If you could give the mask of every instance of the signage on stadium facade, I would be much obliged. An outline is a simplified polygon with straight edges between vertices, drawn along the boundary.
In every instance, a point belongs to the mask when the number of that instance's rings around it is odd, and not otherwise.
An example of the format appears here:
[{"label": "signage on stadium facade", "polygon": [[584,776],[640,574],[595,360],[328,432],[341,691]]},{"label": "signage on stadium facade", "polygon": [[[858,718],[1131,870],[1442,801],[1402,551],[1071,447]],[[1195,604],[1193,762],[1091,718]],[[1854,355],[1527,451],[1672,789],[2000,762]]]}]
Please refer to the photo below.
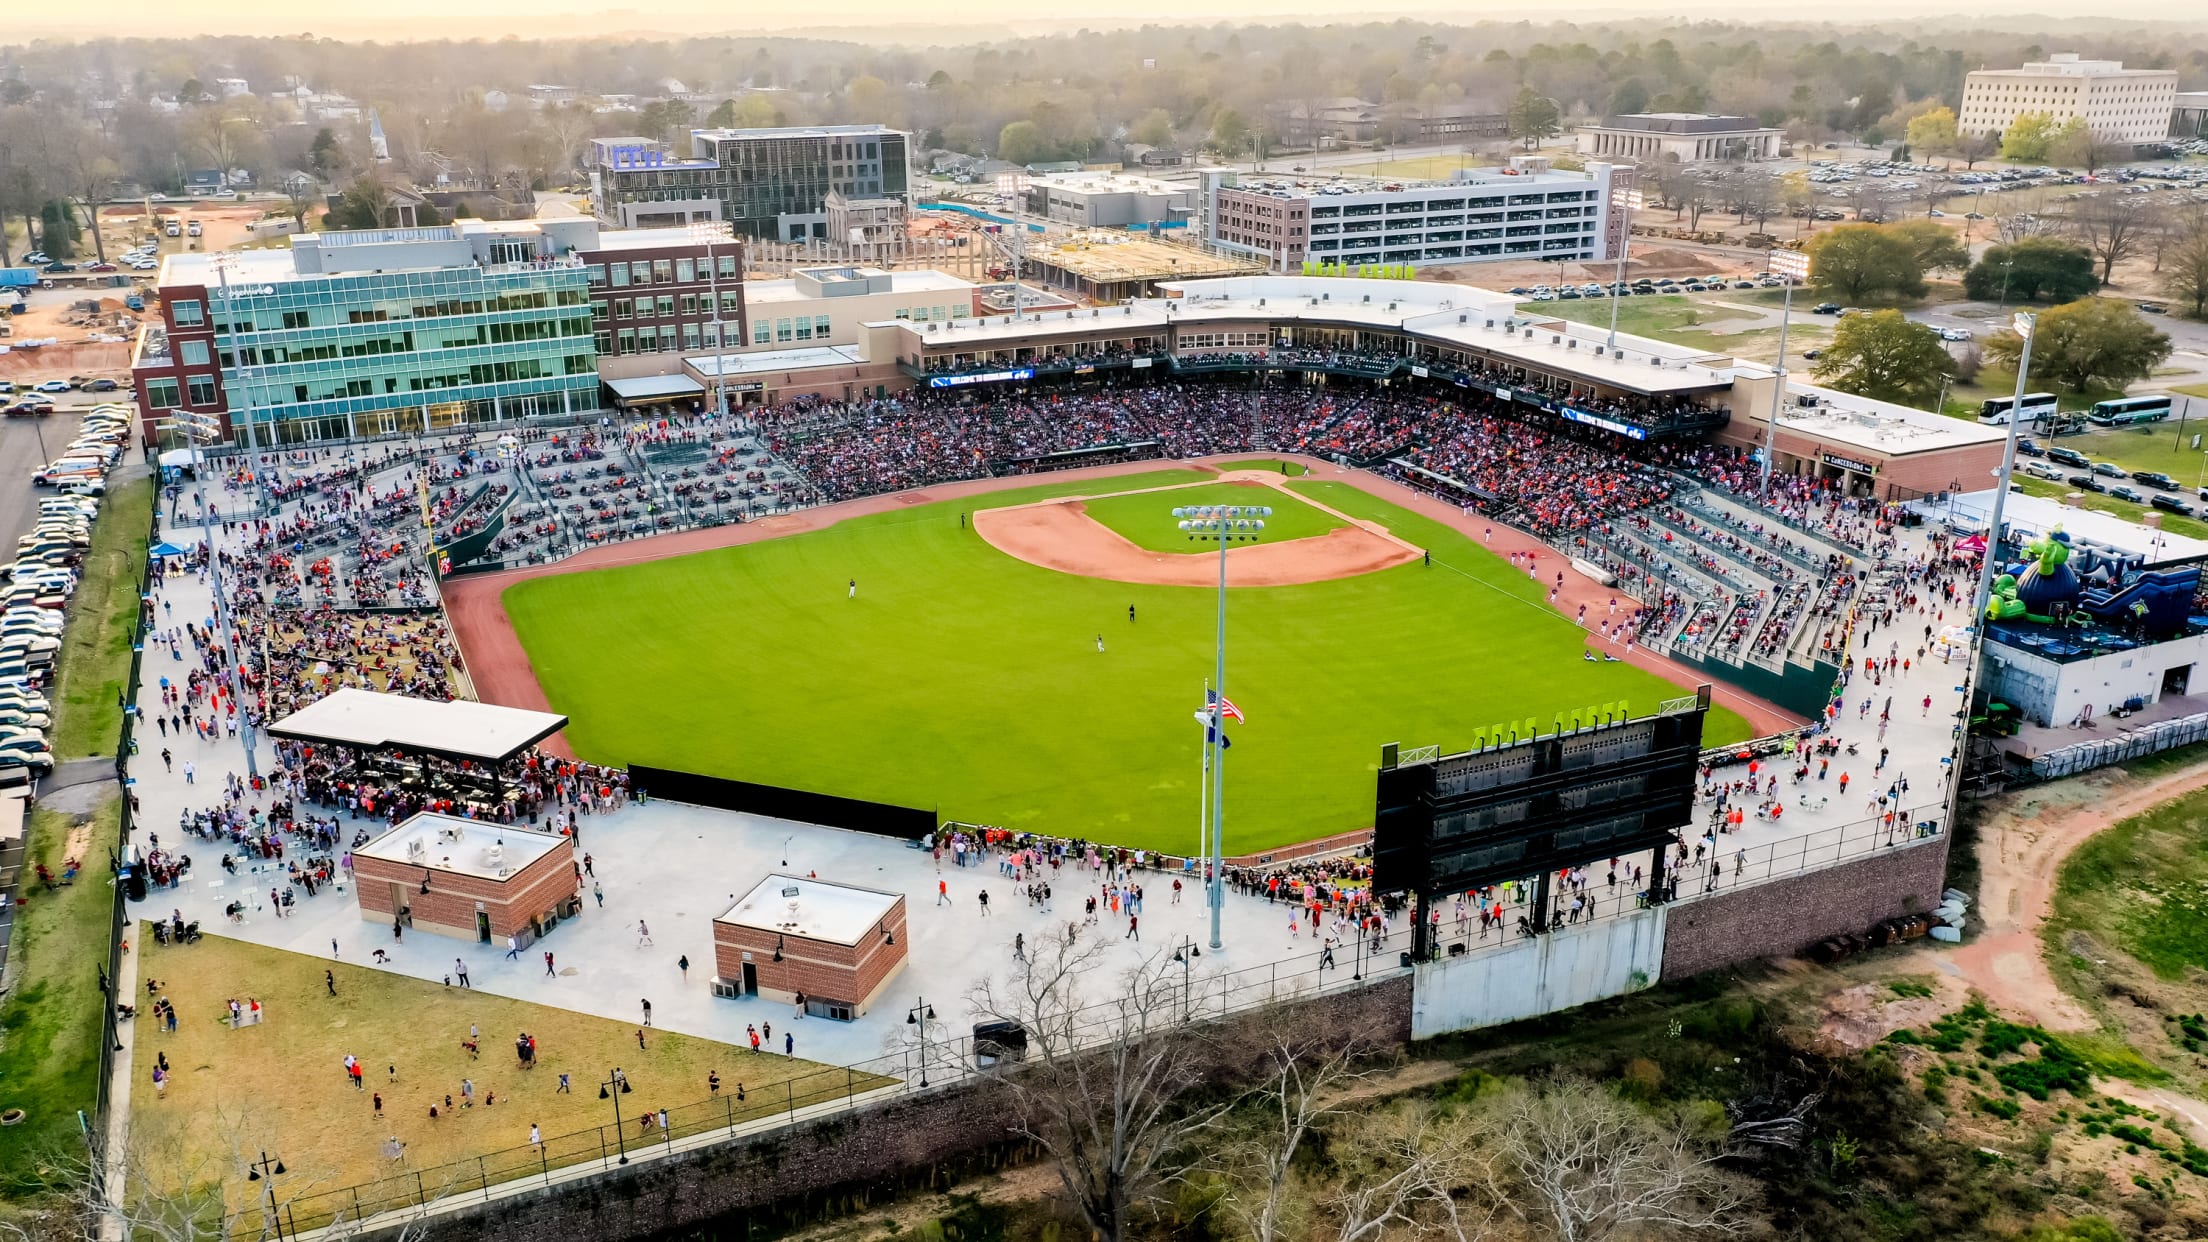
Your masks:
[{"label": "signage on stadium facade", "polygon": [[1828,465],[1860,473],[1876,475],[1880,467],[1876,464],[1869,463],[1828,452],[1822,454],[1822,461]]},{"label": "signage on stadium facade", "polygon": [[1429,368],[1422,365],[1414,365],[1410,369],[1412,374],[1416,377],[1424,378],[1430,375]]},{"label": "signage on stadium facade", "polygon": [[1637,440],[1646,440],[1647,429],[1622,423],[1568,406],[1560,407],[1560,412],[1569,420],[1598,427]]},{"label": "signage on stadium facade", "polygon": [[932,388],[948,388],[975,384],[1025,380],[1032,379],[1035,373],[1032,368],[1019,368],[1008,370],[960,375],[931,377],[927,385]]}]

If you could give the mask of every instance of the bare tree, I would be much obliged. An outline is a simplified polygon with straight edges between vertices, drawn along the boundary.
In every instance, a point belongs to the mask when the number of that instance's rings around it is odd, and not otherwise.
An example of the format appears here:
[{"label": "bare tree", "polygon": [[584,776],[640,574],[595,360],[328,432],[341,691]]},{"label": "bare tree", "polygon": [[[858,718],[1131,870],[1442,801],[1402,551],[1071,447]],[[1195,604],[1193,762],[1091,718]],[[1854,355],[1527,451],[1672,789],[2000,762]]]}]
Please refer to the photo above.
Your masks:
[{"label": "bare tree", "polygon": [[2042,235],[2055,231],[2056,222],[2052,218],[2025,211],[1996,216],[1994,220],[1996,239],[2002,245],[2012,245],[2026,237]]},{"label": "bare tree", "polygon": [[1955,157],[1963,159],[1967,170],[1974,168],[1975,162],[1991,157],[1999,148],[1998,138],[1992,133],[1982,132],[1959,134],[1954,150]]},{"label": "bare tree", "polygon": [[2208,212],[2190,216],[2176,241],[2172,243],[2161,281],[2163,291],[2183,305],[2185,312],[2196,318],[2208,317]]},{"label": "bare tree", "polygon": [[2112,132],[2087,125],[2079,125],[2057,139],[2048,153],[2049,159],[2062,164],[2079,166],[2089,175],[2131,151],[2133,145]]},{"label": "bare tree", "polygon": [[1357,1114],[1330,1136],[1341,1176],[1332,1189],[1320,1196],[1317,1206],[1335,1242],[1370,1242],[1399,1234],[1436,1233],[1462,1242],[1487,1237],[1487,1227],[1510,1200],[1504,1161],[1499,1147],[1486,1139],[1482,1117],[1471,1113],[1445,1115],[1425,1103],[1409,1103],[1378,1112]]},{"label": "bare tree", "polygon": [[1182,1021],[1182,974],[1162,952],[1129,969],[1104,1003],[1083,1010],[1078,981],[1094,977],[1109,943],[1098,936],[1076,943],[1050,935],[1029,950],[1004,987],[987,980],[972,993],[972,1010],[981,1018],[1018,1023],[1028,1034],[1027,1064],[1001,1079],[1012,1100],[1012,1130],[1049,1153],[1067,1193],[1102,1242],[1123,1242],[1131,1210],[1163,1180],[1179,1174],[1196,1158],[1191,1140],[1215,1126],[1232,1101],[1186,1106],[1181,1097],[1207,1079],[1203,1043]]},{"label": "bare tree", "polygon": [[1302,1232],[1293,1227],[1300,1213],[1291,1189],[1291,1177],[1298,1154],[1315,1131],[1333,1123],[1352,1104],[1347,1092],[1371,1074],[1356,1063],[1368,1045],[1354,1035],[1329,1041],[1326,1030],[1295,1022],[1283,1014],[1266,1027],[1266,1077],[1258,1092],[1263,1122],[1241,1138],[1219,1145],[1214,1162],[1235,1187],[1222,1203],[1255,1242],[1270,1242]]},{"label": "bare tree", "polygon": [[1699,1138],[1682,1118],[1659,1119],[1586,1080],[1569,1077],[1525,1089],[1502,1112],[1494,1138],[1550,1234],[1561,1242],[1596,1242],[1649,1227],[1666,1230],[1738,1233],[1748,1225],[1749,1192],[1743,1180],[1718,1166],[1729,1153],[1722,1145]]},{"label": "bare tree", "polygon": [[2114,265],[2133,256],[2150,243],[2154,223],[2150,197],[2120,189],[2080,195],[2070,200],[2061,217],[2069,233],[2093,254],[2101,267],[2102,285],[2110,285]]}]

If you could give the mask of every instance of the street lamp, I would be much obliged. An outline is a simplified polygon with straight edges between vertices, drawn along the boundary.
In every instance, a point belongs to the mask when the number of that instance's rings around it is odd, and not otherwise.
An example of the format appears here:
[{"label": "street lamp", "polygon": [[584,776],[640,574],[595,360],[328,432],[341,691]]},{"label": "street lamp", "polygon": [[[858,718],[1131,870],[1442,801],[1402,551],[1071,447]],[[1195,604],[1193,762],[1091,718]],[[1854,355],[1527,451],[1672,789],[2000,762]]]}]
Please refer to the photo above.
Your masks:
[{"label": "street lamp", "polygon": [[923,1089],[929,1086],[927,1075],[928,1059],[928,1024],[936,1019],[935,1009],[927,1003],[924,998],[917,998],[917,1004],[908,1010],[907,1024],[918,1027],[920,1047],[920,1085]]},{"label": "street lamp", "polygon": [[1177,947],[1170,960],[1183,966],[1183,1007],[1182,1022],[1189,1022],[1192,1011],[1192,991],[1191,968],[1193,960],[1201,956],[1203,951],[1194,944],[1193,938],[1184,933],[1181,945]]},{"label": "street lamp", "polygon": [[732,227],[726,220],[694,222],[690,228],[692,238],[704,244],[710,296],[712,301],[712,316],[717,423],[724,429],[728,423],[726,376],[721,368],[728,349],[721,313],[721,301],[718,290],[718,267],[714,247],[717,242],[733,240]]},{"label": "street lamp", "polygon": [[1990,509],[1987,542],[1972,608],[1971,625],[1982,641],[1985,631],[1985,614],[1999,557],[2004,506],[2014,466],[2029,364],[2034,340],[2036,320],[2032,313],[2019,311],[2014,317],[2013,326],[2022,341],[2002,460],[1996,479],[1995,495]]},{"label": "street lamp", "polygon": [[620,1095],[628,1093],[632,1090],[624,1072],[618,1067],[613,1067],[608,1079],[600,1086],[599,1099],[612,1101],[616,1120],[616,1134],[619,1157],[617,1163],[621,1165],[628,1163],[625,1148],[625,1136],[620,1107]]},{"label": "street lamp", "polygon": [[248,1164],[247,1178],[249,1182],[261,1183],[262,1196],[266,1205],[264,1209],[264,1229],[271,1224],[274,1228],[279,1241],[283,1235],[282,1225],[276,1209],[273,1177],[288,1172],[280,1158],[273,1158],[263,1149],[258,1160]]},{"label": "street lamp", "polygon": [[1759,500],[1767,503],[1771,476],[1774,463],[1776,427],[1782,411],[1787,387],[1788,372],[1785,365],[1794,281],[1790,275],[1784,286],[1782,312],[1775,369],[1776,375],[1771,409],[1768,417],[1759,488]]},{"label": "street lamp", "polygon": [[1205,505],[1176,507],[1171,512],[1190,540],[1216,539],[1219,549],[1215,674],[1200,718],[1205,723],[1204,754],[1204,785],[1200,787],[1200,826],[1205,823],[1202,799],[1209,794],[1209,840],[1207,898],[1210,904],[1210,948],[1221,950],[1221,914],[1223,903],[1223,758],[1227,743],[1222,729],[1225,709],[1226,566],[1226,553],[1231,542],[1258,540],[1273,510],[1268,506]]}]

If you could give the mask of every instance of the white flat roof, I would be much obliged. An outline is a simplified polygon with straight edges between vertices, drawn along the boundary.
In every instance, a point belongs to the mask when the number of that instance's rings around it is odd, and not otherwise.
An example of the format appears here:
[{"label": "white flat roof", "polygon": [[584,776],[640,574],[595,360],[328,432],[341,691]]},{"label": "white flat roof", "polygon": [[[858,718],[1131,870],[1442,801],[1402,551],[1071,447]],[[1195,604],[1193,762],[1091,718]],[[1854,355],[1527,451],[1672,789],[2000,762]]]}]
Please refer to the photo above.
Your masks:
[{"label": "white flat roof", "polygon": [[492,880],[506,879],[569,841],[564,837],[511,824],[498,824],[429,812],[416,814],[353,852],[358,856]]},{"label": "white flat roof", "polygon": [[[2149,564],[2208,556],[2208,541],[2149,527],[2116,514],[2064,505],[2059,499],[2011,491],[2003,507],[2003,522],[2012,532],[2025,531],[2038,535],[2060,525],[2075,545],[2092,545],[2144,558]],[[1952,497],[1950,501],[1918,501],[1914,505],[1931,519],[1949,521],[1963,529],[1985,530],[1995,490],[1990,487]]]},{"label": "white flat roof", "polygon": [[754,353],[687,355],[683,360],[686,366],[702,376],[713,378],[740,376],[778,371],[791,371],[822,367],[861,365],[867,360],[857,348],[844,346],[817,346],[805,348]]},{"label": "white flat roof", "polygon": [[742,927],[823,942],[853,945],[877,930],[900,899],[898,894],[787,875],[771,874],[714,921]]},{"label": "white flat roof", "polygon": [[[834,307],[840,299],[836,296],[815,296],[798,291],[794,279],[745,281],[743,292],[747,306],[768,303],[800,301],[826,309]],[[946,273],[928,269],[916,270],[899,270],[889,273],[892,281],[891,294],[910,294],[954,291],[967,292],[975,287],[972,283]],[[846,294],[842,297],[878,296]]]},{"label": "white flat roof", "polygon": [[705,391],[698,382],[685,375],[642,376],[620,379],[611,379],[604,382],[620,399],[635,400],[669,396],[700,395]]},{"label": "white flat roof", "polygon": [[[1780,413],[1780,428],[1891,457],[2003,441],[2007,429],[1789,380]],[[1756,403],[1761,408],[1733,408],[1733,420],[1758,425],[1767,424],[1770,410]],[[1759,364],[1741,364],[1739,372],[1743,378],[1765,378],[1772,372]],[[1800,404],[1804,397],[1816,399],[1814,407]]]},{"label": "white flat roof", "polygon": [[447,757],[492,762],[504,760],[566,726],[567,716],[461,700],[446,702],[345,687],[269,725],[274,736],[366,748],[393,747]]}]

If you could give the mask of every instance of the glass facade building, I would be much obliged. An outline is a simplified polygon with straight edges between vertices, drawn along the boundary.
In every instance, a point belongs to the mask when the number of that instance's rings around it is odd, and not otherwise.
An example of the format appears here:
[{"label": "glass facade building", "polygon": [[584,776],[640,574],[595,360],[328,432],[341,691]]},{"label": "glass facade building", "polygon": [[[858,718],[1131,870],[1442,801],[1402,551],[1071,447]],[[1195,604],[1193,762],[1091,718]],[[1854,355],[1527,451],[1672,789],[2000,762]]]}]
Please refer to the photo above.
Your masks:
[{"label": "glass facade building", "polygon": [[832,191],[851,199],[906,198],[910,188],[907,134],[877,125],[692,130],[688,158],[670,154],[663,145],[643,138],[602,139],[592,143],[591,168],[593,202],[602,219],[622,227],[661,227],[705,219],[727,220],[739,236],[781,241],[827,236],[827,199]]},{"label": "glass facade building", "polygon": [[163,348],[140,359],[140,403],[150,424],[177,409],[223,414],[232,441],[243,444],[249,410],[258,443],[300,443],[409,432],[595,410],[600,404],[587,268],[578,261],[539,261],[315,274],[247,270],[202,284],[163,287],[170,320]]}]

